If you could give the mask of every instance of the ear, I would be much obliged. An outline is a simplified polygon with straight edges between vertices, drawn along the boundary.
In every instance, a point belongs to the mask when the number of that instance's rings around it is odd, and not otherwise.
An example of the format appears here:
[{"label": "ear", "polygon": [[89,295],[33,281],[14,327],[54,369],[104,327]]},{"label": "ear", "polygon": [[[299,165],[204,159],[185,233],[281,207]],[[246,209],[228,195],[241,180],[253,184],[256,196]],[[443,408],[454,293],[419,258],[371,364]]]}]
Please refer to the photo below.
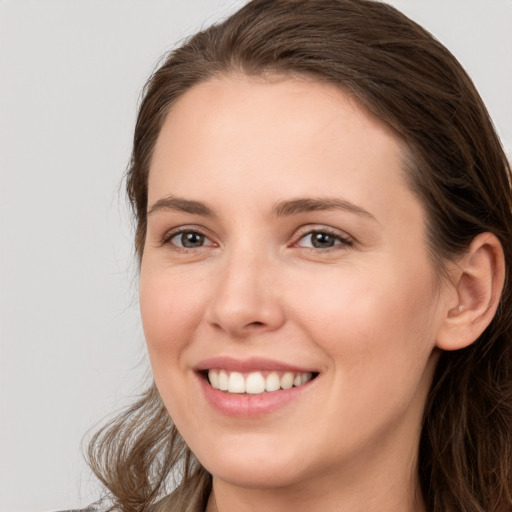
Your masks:
[{"label": "ear", "polygon": [[452,278],[449,287],[452,293],[447,293],[446,307],[437,338],[437,347],[444,350],[456,350],[469,346],[479,337],[491,322],[496,312],[504,285],[505,273],[505,263],[503,250],[501,244],[495,235],[487,232],[475,237],[468,250],[461,259],[454,264],[451,274]]}]

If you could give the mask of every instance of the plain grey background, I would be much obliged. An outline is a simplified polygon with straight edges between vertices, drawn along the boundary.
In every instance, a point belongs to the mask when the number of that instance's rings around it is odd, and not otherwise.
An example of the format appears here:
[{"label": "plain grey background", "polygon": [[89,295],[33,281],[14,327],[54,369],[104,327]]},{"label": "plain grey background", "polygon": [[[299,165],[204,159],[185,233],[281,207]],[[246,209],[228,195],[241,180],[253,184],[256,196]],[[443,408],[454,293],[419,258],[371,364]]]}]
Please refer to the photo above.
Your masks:
[{"label": "plain grey background", "polygon": [[[183,37],[229,13],[244,1],[217,0],[0,0],[0,351],[0,512],[41,512],[85,505],[99,496],[99,490],[82,459],[81,442],[84,433],[109,412],[127,403],[150,377],[138,315],[136,266],[133,254],[131,224],[120,184],[128,160],[139,92],[161,55]],[[396,0],[391,2],[424,26],[449,47],[470,73],[488,106],[509,155],[512,147],[512,0]]]}]

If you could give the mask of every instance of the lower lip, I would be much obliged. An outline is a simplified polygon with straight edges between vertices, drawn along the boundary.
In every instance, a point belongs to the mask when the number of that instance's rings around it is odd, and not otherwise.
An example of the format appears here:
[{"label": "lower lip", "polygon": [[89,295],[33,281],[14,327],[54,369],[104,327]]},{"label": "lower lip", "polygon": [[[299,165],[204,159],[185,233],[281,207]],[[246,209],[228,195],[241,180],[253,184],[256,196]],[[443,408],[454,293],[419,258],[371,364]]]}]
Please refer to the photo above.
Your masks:
[{"label": "lower lip", "polygon": [[299,398],[304,392],[308,390],[315,379],[309,381],[301,386],[293,387],[287,390],[281,390],[253,395],[249,394],[236,394],[214,389],[202,375],[198,375],[199,381],[205,396],[210,405],[216,410],[226,416],[239,417],[254,417],[272,413],[285,406],[291,402]]}]

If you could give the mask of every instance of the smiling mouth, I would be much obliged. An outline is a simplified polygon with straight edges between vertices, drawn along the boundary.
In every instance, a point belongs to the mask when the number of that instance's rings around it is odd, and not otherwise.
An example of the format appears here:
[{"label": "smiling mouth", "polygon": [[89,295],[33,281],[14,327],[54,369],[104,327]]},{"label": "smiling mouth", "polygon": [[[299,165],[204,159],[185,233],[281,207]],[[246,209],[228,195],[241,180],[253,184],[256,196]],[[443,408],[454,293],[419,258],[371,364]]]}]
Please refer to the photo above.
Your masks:
[{"label": "smiling mouth", "polygon": [[245,373],[220,369],[209,369],[204,375],[212,388],[232,394],[246,394],[255,395],[291,389],[293,387],[299,387],[314,379],[319,373],[305,372],[297,372],[257,371]]}]

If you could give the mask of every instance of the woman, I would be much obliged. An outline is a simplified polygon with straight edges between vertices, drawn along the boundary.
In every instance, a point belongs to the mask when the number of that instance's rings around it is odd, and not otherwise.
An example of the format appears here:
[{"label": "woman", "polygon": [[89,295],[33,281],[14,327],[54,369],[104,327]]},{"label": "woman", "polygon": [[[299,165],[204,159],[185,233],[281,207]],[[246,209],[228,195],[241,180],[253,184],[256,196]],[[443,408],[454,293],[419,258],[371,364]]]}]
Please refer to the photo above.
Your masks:
[{"label": "woman", "polygon": [[512,441],[510,262],[512,258],[512,203],[509,166],[481,99],[455,58],[423,29],[386,4],[364,0],[254,0],[222,23],[200,32],[171,54],[148,82],[138,116],[127,186],[137,221],[136,247],[140,262],[141,312],[155,383],[134,406],[96,435],[90,446],[90,463],[120,510],[204,511],[300,510],[512,511],[511,459]]}]

